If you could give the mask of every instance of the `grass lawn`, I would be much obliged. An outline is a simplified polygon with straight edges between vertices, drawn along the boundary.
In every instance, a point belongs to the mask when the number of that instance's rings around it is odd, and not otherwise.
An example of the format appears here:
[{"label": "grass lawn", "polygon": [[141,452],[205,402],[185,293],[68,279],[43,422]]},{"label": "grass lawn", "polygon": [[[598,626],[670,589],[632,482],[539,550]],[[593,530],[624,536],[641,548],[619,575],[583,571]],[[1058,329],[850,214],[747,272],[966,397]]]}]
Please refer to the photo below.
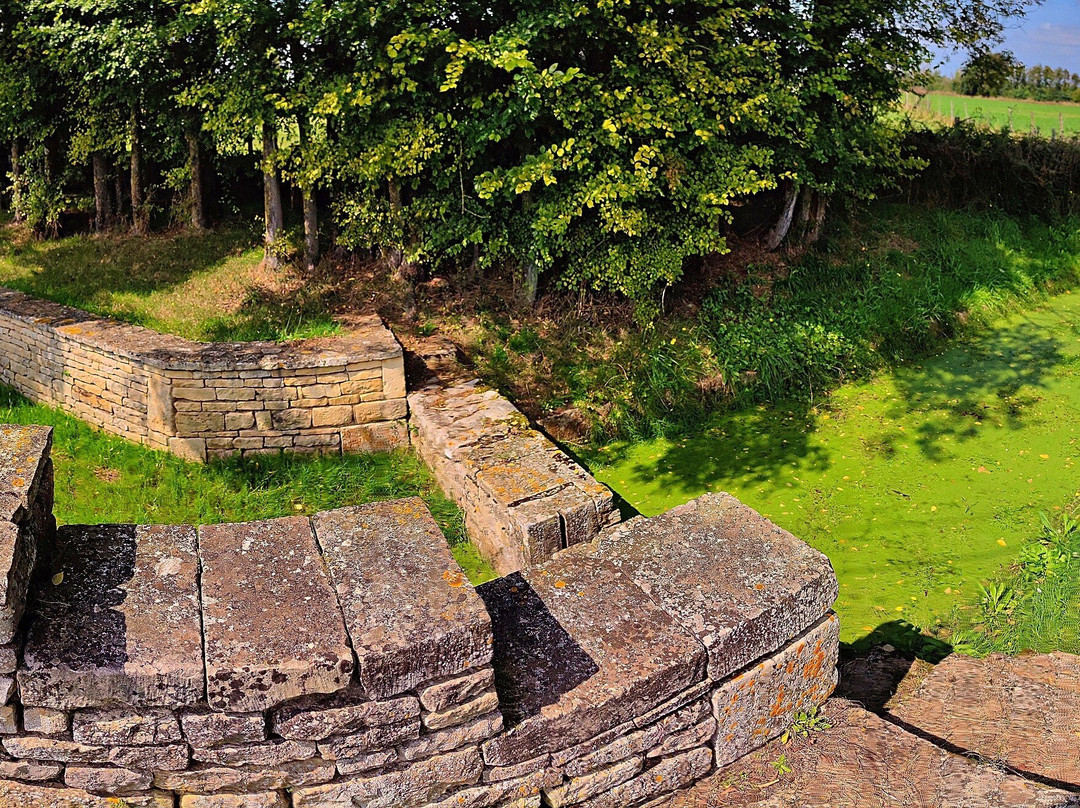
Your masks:
[{"label": "grass lawn", "polygon": [[[934,632],[961,623],[983,596],[980,586],[998,577],[1040,533],[1040,512],[1059,513],[1080,503],[1077,463],[1080,459],[1080,294],[1065,293],[1028,313],[1013,315],[939,355],[886,372],[869,381],[845,385],[814,402],[763,406],[716,417],[701,433],[689,438],[610,446],[593,454],[595,474],[645,514],[655,514],[709,491],[728,491],[830,556],[842,587],[838,605],[844,640],[857,646],[888,640],[896,642],[917,628]],[[1077,586],[1064,599],[1049,597],[1037,609],[1060,613],[1056,629],[1043,620],[1043,644],[1080,653],[1076,634]],[[1061,632],[1066,621],[1074,625],[1071,635]]]},{"label": "grass lawn", "polygon": [[[1043,102],[1020,99],[971,97],[957,94],[936,92],[929,93],[918,109],[925,110],[929,101],[929,111],[936,117],[943,120],[950,120],[954,117],[983,122],[995,129],[1002,129],[1008,126],[1015,131],[1030,131],[1033,125],[1044,135],[1049,136],[1052,130],[1059,134],[1080,135],[1080,104],[1061,102]],[[909,96],[908,105],[915,99]]]},{"label": "grass lawn", "polygon": [[373,501],[417,495],[424,499],[445,535],[456,558],[474,583],[495,577],[468,540],[460,510],[441,494],[423,463],[409,452],[338,457],[264,456],[248,460],[236,459],[204,465],[190,463],[162,452],[152,451],[93,429],[78,420],[59,411],[31,403],[8,388],[0,387],[0,423],[37,424],[54,426],[53,456],[56,470],[56,517],[61,524],[129,523],[142,524],[206,524],[252,520],[303,514]]},{"label": "grass lawn", "polygon": [[225,227],[202,234],[180,232],[139,238],[123,236],[76,236],[50,241],[33,239],[25,228],[0,225],[0,285],[93,312],[196,340],[284,339],[327,335],[339,329],[324,309],[287,273],[273,276],[261,269],[262,251],[254,234],[241,227]]}]

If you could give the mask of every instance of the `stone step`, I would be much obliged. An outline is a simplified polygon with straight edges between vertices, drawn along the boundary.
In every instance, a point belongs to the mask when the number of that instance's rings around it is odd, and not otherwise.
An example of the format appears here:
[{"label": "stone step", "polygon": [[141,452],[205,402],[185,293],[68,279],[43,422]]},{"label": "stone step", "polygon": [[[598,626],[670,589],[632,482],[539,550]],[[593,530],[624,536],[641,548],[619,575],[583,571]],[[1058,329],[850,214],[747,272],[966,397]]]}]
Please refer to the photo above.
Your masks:
[{"label": "stone step", "polygon": [[195,528],[121,525],[65,526],[57,532],[55,552],[40,576],[18,680],[22,704],[61,710],[95,707],[123,706],[176,708],[196,703],[204,696],[204,674],[197,580],[197,566]]},{"label": "stone step", "polygon": [[[1044,786],[951,753],[851,703],[835,699],[827,703],[821,714],[832,726],[802,737],[796,736],[786,745],[777,741],[719,771],[662,804],[664,808],[830,808],[958,808],[1078,808],[1080,795]],[[1075,742],[1066,748],[1075,754]]]},{"label": "stone step", "polygon": [[995,655],[981,660],[954,653],[934,668],[913,693],[891,709],[892,716],[909,729],[958,753],[1000,763],[1009,769],[1052,785],[1080,790],[1080,657],[1062,653],[1013,657]]},{"label": "stone step", "polygon": [[202,570],[202,606],[208,703],[212,709],[239,712],[264,710],[290,698],[343,690],[351,679],[354,663],[341,612],[308,517],[288,517],[265,521],[200,527],[198,535]]}]

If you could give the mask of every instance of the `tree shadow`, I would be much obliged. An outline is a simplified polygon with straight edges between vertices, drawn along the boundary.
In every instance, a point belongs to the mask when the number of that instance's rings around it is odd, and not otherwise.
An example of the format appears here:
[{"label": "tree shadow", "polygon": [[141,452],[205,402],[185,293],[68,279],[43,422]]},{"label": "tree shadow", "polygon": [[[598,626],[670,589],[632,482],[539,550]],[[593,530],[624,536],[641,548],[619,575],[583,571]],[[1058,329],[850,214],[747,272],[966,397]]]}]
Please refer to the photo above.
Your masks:
[{"label": "tree shadow", "polygon": [[[701,433],[675,441],[656,455],[639,459],[628,466],[627,488],[653,485],[658,477],[663,481],[665,493],[685,493],[687,499],[712,489],[717,481],[738,478],[748,484],[776,489],[787,485],[780,472],[795,470],[825,472],[833,462],[823,447],[811,445],[810,440],[822,411],[808,402],[788,401],[774,405],[717,414]],[[636,445],[632,443],[617,443],[606,448],[602,455],[593,455],[605,463],[626,464]]]},{"label": "tree shadow", "polygon": [[17,269],[27,270],[25,274],[4,283],[31,295],[89,310],[100,308],[102,294],[125,293],[144,295],[177,287],[195,275],[221,265],[228,259],[239,255],[253,245],[252,234],[241,228],[221,228],[203,233],[182,232],[144,237],[110,236],[99,237],[81,236],[55,241],[41,241],[25,238],[17,228],[0,228],[0,258]]},{"label": "tree shadow", "polygon": [[[1030,320],[984,333],[975,341],[956,346],[913,367],[907,367],[894,372],[895,385],[900,394],[887,416],[900,421],[915,412],[926,418],[916,429],[914,443],[927,460],[938,462],[948,458],[948,446],[978,439],[983,423],[993,424],[1015,432],[1029,424],[1031,408],[1039,402],[1055,370],[1069,360],[1061,341],[1044,327]],[[912,440],[910,435],[899,438],[892,433],[868,438],[887,452],[895,439]]]}]

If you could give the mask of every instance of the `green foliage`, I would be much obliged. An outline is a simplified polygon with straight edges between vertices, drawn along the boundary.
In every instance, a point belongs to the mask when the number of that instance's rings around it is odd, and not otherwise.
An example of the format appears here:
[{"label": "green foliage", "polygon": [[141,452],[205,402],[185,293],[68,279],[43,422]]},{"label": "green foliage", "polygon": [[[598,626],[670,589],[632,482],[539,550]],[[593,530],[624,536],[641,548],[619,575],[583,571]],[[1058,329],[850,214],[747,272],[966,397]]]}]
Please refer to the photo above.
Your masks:
[{"label": "green foliage", "polygon": [[1064,651],[1070,653],[1080,653],[1080,627],[1076,619],[1080,603],[1080,533],[1077,520],[1066,514],[1054,522],[1043,512],[1041,536],[1024,546],[1019,559],[1002,578],[984,587],[975,613],[958,617],[957,626],[951,641],[957,651],[974,654]]},{"label": "green foliage", "polygon": [[972,55],[962,68],[955,85],[960,93],[971,96],[997,96],[1002,95],[1014,75],[1022,68],[1010,52],[982,52]]},{"label": "green foliage", "polygon": [[809,711],[801,711],[796,713],[792,724],[781,736],[780,740],[782,744],[786,744],[793,738],[808,738],[810,734],[827,730],[833,728],[824,715],[820,714],[816,707]]},{"label": "green foliage", "polygon": [[494,576],[467,539],[461,513],[438,489],[428,471],[414,455],[406,452],[333,458],[304,458],[296,456],[260,456],[255,459],[236,458],[204,465],[193,464],[161,452],[155,452],[95,430],[76,419],[51,408],[34,405],[10,389],[0,386],[0,423],[53,425],[56,480],[56,517],[62,524],[116,523],[205,524],[262,519],[301,514],[379,500],[411,496],[422,496],[445,534],[453,552],[472,580],[481,582]]}]

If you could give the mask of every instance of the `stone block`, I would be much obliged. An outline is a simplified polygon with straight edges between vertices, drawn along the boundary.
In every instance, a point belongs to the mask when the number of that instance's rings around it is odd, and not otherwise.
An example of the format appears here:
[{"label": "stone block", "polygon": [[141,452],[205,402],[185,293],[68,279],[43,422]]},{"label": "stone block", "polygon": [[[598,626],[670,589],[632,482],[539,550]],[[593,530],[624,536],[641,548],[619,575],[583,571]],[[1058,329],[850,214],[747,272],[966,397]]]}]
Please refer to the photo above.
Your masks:
[{"label": "stone block", "polygon": [[173,712],[165,710],[138,711],[120,708],[121,709],[80,711],[74,714],[72,721],[72,736],[75,741],[86,744],[119,745],[154,745],[180,742],[182,738],[179,722]]},{"label": "stone block", "polygon": [[400,755],[403,760],[417,760],[457,749],[467,744],[476,744],[485,741],[499,733],[504,728],[501,713],[492,712],[466,723],[424,734],[413,740],[400,746]]},{"label": "stone block", "polygon": [[258,791],[291,788],[328,782],[333,779],[336,773],[334,763],[317,758],[310,758],[306,760],[285,763],[278,766],[253,766],[227,767],[196,764],[183,771],[155,773],[155,786],[166,790],[187,793],[212,793],[236,791]]},{"label": "stone block", "polygon": [[539,567],[483,585],[478,589],[492,617],[495,635],[495,671],[502,712],[512,729],[483,745],[487,765],[502,766],[523,762],[542,753],[570,747],[614,728],[651,709],[703,679],[706,654],[701,644],[610,563],[594,559],[570,556],[555,559]]},{"label": "stone block", "polygon": [[202,438],[190,438],[170,437],[168,440],[168,446],[169,452],[183,459],[195,462],[205,462],[207,458],[207,441]]},{"label": "stone block", "polygon": [[315,427],[323,427],[340,426],[349,424],[353,422],[352,408],[348,406],[328,406],[319,408],[312,410],[312,425]]},{"label": "stone block", "polygon": [[208,701],[214,710],[237,712],[265,710],[298,696],[339,691],[348,684],[354,665],[340,611],[315,543],[310,520],[299,516],[274,520],[230,525],[204,526],[199,531]]},{"label": "stone block", "polygon": [[204,686],[194,529],[185,527],[109,525],[63,527],[57,534],[56,553],[29,625],[22,667],[17,674],[23,704],[64,710],[117,706],[178,708],[201,700]]},{"label": "stone block", "polygon": [[275,712],[272,723],[274,733],[284,738],[316,741],[323,740],[333,735],[345,735],[365,729],[403,723],[419,717],[421,708],[415,697],[396,698],[381,702],[363,701],[360,694],[347,691],[330,699],[316,700],[312,699],[291,704]]},{"label": "stone block", "polygon": [[357,424],[367,424],[382,421],[404,420],[407,416],[408,412],[407,402],[403,397],[391,400],[373,401],[356,404],[353,408],[352,416]]},{"label": "stone block", "polygon": [[[21,808],[117,808],[118,803],[116,798],[93,795],[83,790],[50,785],[28,784],[5,780],[0,780],[0,805]],[[135,795],[125,795],[124,800],[125,808],[173,808],[172,795],[167,795],[160,792],[147,792]]]},{"label": "stone block", "polygon": [[708,676],[717,682],[759,658],[772,653],[816,623],[828,612],[837,595],[837,583],[829,559],[727,494],[709,494],[654,518],[635,520],[603,536],[597,543],[596,556],[610,560],[644,589],[665,610],[702,641],[709,653]]},{"label": "stone block", "polygon": [[430,804],[425,808],[517,808],[537,808],[541,805],[541,790],[556,785],[561,779],[560,773],[549,770],[542,770],[514,780],[502,781],[463,789],[442,800]]},{"label": "stone block", "polygon": [[16,705],[11,704],[0,707],[0,735],[13,735],[19,732],[17,709]]},{"label": "stone block", "polygon": [[347,454],[356,453],[385,452],[408,447],[410,442],[408,428],[404,422],[397,421],[355,425],[343,428],[341,432],[341,441],[342,451]]},{"label": "stone block", "polygon": [[823,704],[835,687],[837,680],[836,666],[839,648],[839,620],[831,614],[815,626],[770,657],[717,687],[712,698],[717,727],[714,744],[717,767],[727,765],[779,735],[793,723],[796,713],[809,711]]},{"label": "stone block", "polygon": [[224,744],[258,743],[266,739],[266,722],[262,713],[185,713],[180,718],[184,736],[192,746],[209,747]]},{"label": "stone block", "polygon": [[462,724],[497,710],[499,706],[498,694],[493,689],[466,703],[449,707],[442,711],[425,713],[423,717],[423,725],[429,730],[437,730]]},{"label": "stone block", "polygon": [[392,749],[383,751],[361,754],[354,757],[337,759],[335,763],[338,773],[343,776],[349,776],[381,769],[388,767],[398,759],[397,751]]},{"label": "stone block", "polygon": [[289,762],[308,759],[315,755],[316,750],[315,743],[289,740],[281,741],[274,740],[260,743],[249,743],[241,745],[224,745],[208,748],[193,748],[192,753],[193,759],[200,762],[225,766],[278,766]]},{"label": "stone block", "polygon": [[288,808],[289,802],[285,794],[276,791],[251,794],[186,795],[182,795],[180,799],[180,808]]},{"label": "stone block", "polygon": [[303,408],[294,408],[292,409],[285,409],[272,412],[272,422],[275,429],[285,430],[292,429],[305,429],[311,427],[311,410]]},{"label": "stone block", "polygon": [[65,736],[69,730],[70,714],[64,711],[47,708],[26,706],[23,711],[23,726],[25,731],[50,736]]},{"label": "stone block", "polygon": [[95,794],[110,795],[120,795],[147,790],[152,785],[152,776],[150,772],[133,770],[119,767],[99,766],[82,766],[68,765],[64,771],[64,783],[70,787],[81,789]]},{"label": "stone block", "polygon": [[318,751],[322,757],[332,760],[352,758],[388,749],[418,738],[420,733],[420,724],[418,718],[390,725],[363,729],[344,736],[334,736],[319,742]]},{"label": "stone block", "polygon": [[492,669],[487,668],[444,678],[419,686],[418,693],[421,705],[429,712],[438,712],[474,699],[490,689],[494,682],[494,673]]},{"label": "stone block", "polygon": [[80,744],[76,742],[39,736],[5,737],[3,743],[5,751],[13,757],[36,761],[83,764],[101,764],[108,763],[133,769],[178,770],[185,768],[188,761],[188,747],[182,744],[164,745],[153,747],[108,747]]},{"label": "stone block", "polygon": [[610,790],[634,777],[642,771],[644,760],[639,756],[634,756],[620,761],[602,769],[571,778],[566,782],[545,791],[545,799],[552,808],[561,808],[583,802],[589,798]]},{"label": "stone block", "polygon": [[0,674],[7,675],[14,674],[17,668],[20,650],[20,645],[16,642],[12,642],[6,644],[0,645]]},{"label": "stone block", "polygon": [[37,782],[53,780],[58,778],[64,770],[64,766],[57,764],[43,763],[21,760],[0,760],[0,781],[7,780],[19,780]]},{"label": "stone block", "polygon": [[619,785],[580,804],[582,808],[624,808],[631,805],[637,805],[662,795],[671,793],[687,786],[706,775],[711,769],[712,756],[709,748],[700,748],[664,759],[632,779]]},{"label": "stone block", "polygon": [[350,805],[360,808],[411,808],[433,802],[450,794],[458,788],[478,783],[483,771],[483,764],[478,749],[473,747],[432,758],[389,772],[372,776],[361,776],[320,786],[295,789],[293,793],[293,808],[339,808]]},{"label": "stone block", "polygon": [[481,601],[452,556],[442,534],[421,499],[411,498],[319,513],[312,520],[339,599],[359,665],[358,678],[369,698],[385,699],[437,678],[456,675],[488,665],[491,659],[491,622]]}]

